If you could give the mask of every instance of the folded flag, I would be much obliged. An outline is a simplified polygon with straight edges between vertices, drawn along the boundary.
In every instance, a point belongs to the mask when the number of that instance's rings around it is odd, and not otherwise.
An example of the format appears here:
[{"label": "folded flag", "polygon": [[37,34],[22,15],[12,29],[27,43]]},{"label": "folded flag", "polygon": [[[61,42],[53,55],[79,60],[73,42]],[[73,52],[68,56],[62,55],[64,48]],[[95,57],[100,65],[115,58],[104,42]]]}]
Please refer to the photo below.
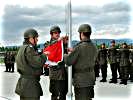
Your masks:
[{"label": "folded flag", "polygon": [[45,63],[51,65],[56,65],[63,60],[63,51],[64,53],[63,48],[63,41],[61,40],[58,41],[50,45],[45,48],[44,48],[43,52],[49,52],[50,54],[48,56],[48,61]]}]

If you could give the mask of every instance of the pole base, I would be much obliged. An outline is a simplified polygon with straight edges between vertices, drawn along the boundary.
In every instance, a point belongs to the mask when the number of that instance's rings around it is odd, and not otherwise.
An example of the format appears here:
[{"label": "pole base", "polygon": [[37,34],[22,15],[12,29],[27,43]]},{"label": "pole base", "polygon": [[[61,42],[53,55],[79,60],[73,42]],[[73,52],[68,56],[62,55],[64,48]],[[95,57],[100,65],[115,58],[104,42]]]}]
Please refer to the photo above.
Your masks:
[{"label": "pole base", "polygon": [[73,100],[73,93],[67,93],[66,98],[66,100]]}]

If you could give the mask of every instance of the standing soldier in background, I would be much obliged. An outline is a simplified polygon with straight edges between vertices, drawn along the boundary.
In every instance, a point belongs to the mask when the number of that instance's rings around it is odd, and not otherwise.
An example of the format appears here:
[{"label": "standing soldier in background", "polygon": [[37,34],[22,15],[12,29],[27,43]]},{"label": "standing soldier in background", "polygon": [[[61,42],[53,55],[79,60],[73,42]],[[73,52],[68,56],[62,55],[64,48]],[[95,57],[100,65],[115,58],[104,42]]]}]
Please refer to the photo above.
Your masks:
[{"label": "standing soldier in background", "polygon": [[118,44],[119,46],[117,52],[118,50],[117,55],[117,65],[118,73],[119,75],[117,79],[121,79],[121,78],[120,65],[120,48],[122,48],[122,45]]},{"label": "standing soldier in background", "polygon": [[20,100],[40,100],[40,96],[44,95],[43,94],[43,93],[40,83],[39,84],[40,78],[41,73],[42,75],[43,66],[46,61],[47,58],[46,55],[43,54],[39,55],[36,51],[36,47],[38,39],[38,34],[36,30],[32,29],[29,29],[24,32],[24,40],[23,44],[20,48],[16,57],[17,71],[19,72],[20,76],[20,77],[17,84],[15,92],[19,95],[20,95]]},{"label": "standing soldier in background", "polygon": [[[66,100],[66,96],[68,88],[67,73],[65,68],[65,64],[63,62],[59,64],[54,66],[53,65],[49,65],[49,70],[50,86],[50,92],[52,93],[51,98],[51,100]],[[60,35],[61,31],[59,26],[52,26],[50,29],[51,40],[49,41],[47,41],[47,46],[52,44],[56,42],[57,42],[60,37]],[[67,50],[63,50],[65,51]],[[63,52],[65,53],[67,52]]]},{"label": "standing soldier in background", "polygon": [[123,42],[122,47],[120,50],[120,70],[121,76],[121,80],[120,84],[128,85],[127,84],[127,80],[129,76],[129,71],[130,63],[129,58],[130,52],[126,43],[124,43]]},{"label": "standing soldier in background", "polygon": [[[49,76],[49,68],[48,64],[45,64],[44,67],[44,74],[45,76]],[[44,47],[45,49],[48,45],[49,47],[50,42],[48,41],[44,43]]]},{"label": "standing soldier in background", "polygon": [[130,76],[129,80],[132,82],[133,82],[133,51],[131,51],[130,54],[129,58],[130,62],[130,68],[129,72]]},{"label": "standing soldier in background", "polygon": [[6,69],[5,72],[9,72],[10,70],[10,52],[8,50],[5,54],[4,61]]},{"label": "standing soldier in background", "polygon": [[111,42],[111,46],[108,51],[108,56],[110,64],[112,74],[112,78],[110,82],[108,83],[117,83],[117,62],[118,54],[117,56],[118,52],[115,45],[115,40],[112,40]]},{"label": "standing soldier in background", "polygon": [[90,37],[91,33],[91,29],[90,25],[86,24],[81,24],[78,30],[80,38],[80,43],[77,44],[74,49],[67,49],[71,52],[70,54],[65,56],[64,59],[65,63],[68,65],[72,65],[73,69],[73,81],[75,96],[75,100],[92,100],[93,97],[94,99],[94,92],[95,76],[94,67],[97,55],[97,50],[93,43],[91,42]]},{"label": "standing soldier in background", "polygon": [[5,72],[8,72],[7,63],[7,51],[4,56],[4,61],[6,69]]},{"label": "standing soldier in background", "polygon": [[15,56],[13,52],[10,52],[10,72],[14,72],[14,66],[15,60]]},{"label": "standing soldier in background", "polygon": [[105,44],[104,42],[101,46],[101,47],[98,53],[98,62],[101,70],[102,76],[102,80],[99,81],[101,82],[106,82],[107,80],[106,81],[107,73],[107,50],[105,46]]},{"label": "standing soldier in background", "polygon": [[95,77],[99,77],[100,70],[99,65],[98,58],[96,58],[95,63],[94,69],[95,73]]}]

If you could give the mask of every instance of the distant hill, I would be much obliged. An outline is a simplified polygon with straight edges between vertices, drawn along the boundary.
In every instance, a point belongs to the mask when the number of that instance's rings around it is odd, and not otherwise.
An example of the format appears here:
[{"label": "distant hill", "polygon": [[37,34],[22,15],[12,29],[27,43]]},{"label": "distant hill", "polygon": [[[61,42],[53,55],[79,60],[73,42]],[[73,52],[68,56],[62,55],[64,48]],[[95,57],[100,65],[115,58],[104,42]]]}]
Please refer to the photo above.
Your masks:
[{"label": "distant hill", "polygon": [[106,44],[110,44],[111,41],[114,40],[116,41],[116,44],[120,44],[124,42],[127,42],[125,43],[129,44],[133,43],[133,39],[92,39],[93,42],[99,44],[103,43],[104,42]]},{"label": "distant hill", "polygon": [[[128,44],[133,44],[133,39],[92,39],[92,42],[98,45],[102,44],[103,43],[107,44],[105,45],[110,45],[110,42],[113,40],[117,41],[116,42],[116,44],[120,44],[124,42],[126,42]],[[72,44],[73,46],[79,42],[80,41],[74,40],[73,39]]]},{"label": "distant hill", "polygon": [[[126,42],[128,44],[133,44],[133,39],[92,39],[92,42],[98,45],[102,44],[103,43],[107,44],[105,45],[110,45],[110,41],[113,40],[117,41],[116,42],[116,44],[120,44],[124,42]],[[76,44],[80,42],[76,40],[73,40],[72,42],[72,46],[76,45]],[[44,44],[43,43],[39,43],[41,44],[38,44],[40,49],[43,49],[44,48]],[[5,46],[8,48],[13,48],[18,47],[20,46]]]}]

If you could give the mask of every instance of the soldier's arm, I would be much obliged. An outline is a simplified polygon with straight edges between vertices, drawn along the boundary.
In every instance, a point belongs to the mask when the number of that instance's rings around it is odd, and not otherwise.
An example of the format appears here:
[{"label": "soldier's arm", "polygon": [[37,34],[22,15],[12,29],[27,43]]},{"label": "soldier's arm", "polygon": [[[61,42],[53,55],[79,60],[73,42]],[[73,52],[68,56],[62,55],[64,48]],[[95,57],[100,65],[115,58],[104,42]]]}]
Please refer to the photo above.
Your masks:
[{"label": "soldier's arm", "polygon": [[44,43],[44,48],[45,48],[51,43],[48,41]]},{"label": "soldier's arm", "polygon": [[131,64],[132,63],[133,57],[133,52],[130,52],[129,56],[129,60]]},{"label": "soldier's arm", "polygon": [[111,50],[107,49],[107,61],[109,64],[110,60],[109,59],[110,55],[110,51]]},{"label": "soldier's arm", "polygon": [[99,63],[100,57],[100,50],[98,50],[97,53],[97,59]]},{"label": "soldier's arm", "polygon": [[25,56],[28,64],[33,67],[35,68],[39,68],[43,66],[47,59],[46,55],[43,54],[39,55],[36,53],[33,47],[27,47],[26,49]]},{"label": "soldier's arm", "polygon": [[70,54],[64,55],[64,61],[67,65],[71,65],[75,64],[75,63],[77,60],[79,56],[79,47],[76,47]]},{"label": "soldier's arm", "polygon": [[107,55],[109,56],[110,51],[111,50],[107,49]]},{"label": "soldier's arm", "polygon": [[120,50],[117,50],[117,52],[116,56],[118,61],[120,60],[120,56],[121,52]]},{"label": "soldier's arm", "polygon": [[106,48],[105,52],[106,50],[105,54],[106,53],[105,55],[107,59],[108,54],[108,50]]}]

